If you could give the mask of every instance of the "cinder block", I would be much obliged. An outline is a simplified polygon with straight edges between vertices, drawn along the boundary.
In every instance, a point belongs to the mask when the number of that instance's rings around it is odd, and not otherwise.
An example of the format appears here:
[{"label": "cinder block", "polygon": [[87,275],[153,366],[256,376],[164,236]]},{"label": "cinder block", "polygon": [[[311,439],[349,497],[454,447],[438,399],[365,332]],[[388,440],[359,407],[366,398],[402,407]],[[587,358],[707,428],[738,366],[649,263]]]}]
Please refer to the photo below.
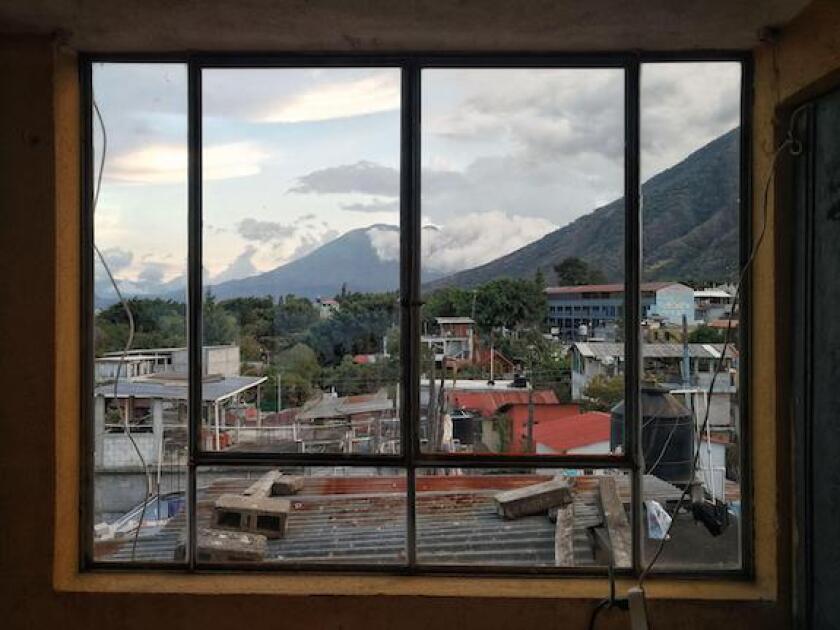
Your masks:
[{"label": "cinder block", "polygon": [[[248,562],[264,560],[267,552],[267,540],[264,535],[207,528],[200,528],[197,533],[196,549],[197,559],[202,562]],[[175,549],[175,560],[183,560],[186,556],[186,540],[181,540]]]},{"label": "cinder block", "polygon": [[552,507],[566,505],[572,501],[572,495],[570,485],[564,478],[557,477],[549,481],[498,493],[495,498],[498,514],[506,519],[513,519],[525,516],[545,513]]},{"label": "cinder block", "polygon": [[269,497],[260,497],[229,494],[224,494],[215,501],[213,523],[215,528],[229,530],[261,534],[270,539],[281,538],[285,535],[286,523],[290,509],[290,502],[285,499]]}]

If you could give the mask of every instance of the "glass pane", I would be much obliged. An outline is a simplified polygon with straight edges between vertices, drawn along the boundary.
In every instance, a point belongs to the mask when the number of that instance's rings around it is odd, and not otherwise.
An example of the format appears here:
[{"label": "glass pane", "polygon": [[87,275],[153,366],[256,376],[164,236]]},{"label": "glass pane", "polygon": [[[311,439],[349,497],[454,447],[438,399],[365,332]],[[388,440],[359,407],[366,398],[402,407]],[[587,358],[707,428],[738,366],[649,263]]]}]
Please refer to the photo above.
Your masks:
[{"label": "glass pane", "polygon": [[[422,267],[424,302],[422,311],[421,444],[426,453],[607,454],[622,449],[621,435],[611,440],[609,410],[623,398],[624,168],[624,75],[621,69],[435,69],[423,71],[422,118]],[[589,342],[598,342],[596,356]]]},{"label": "glass pane", "polygon": [[[417,498],[417,559],[420,564],[531,567],[588,567],[609,565],[612,549],[615,566],[631,566],[630,494],[631,487],[629,474],[613,470],[588,471],[571,469],[554,470],[502,469],[487,470],[439,468],[419,470],[416,478]],[[660,490],[677,496],[680,490],[663,483]],[[609,520],[604,519],[605,505]]]},{"label": "glass pane", "polygon": [[406,558],[406,488],[404,471],[394,468],[350,467],[265,468],[249,467],[227,467],[223,468],[198,468],[198,563],[248,562],[290,564],[320,564],[403,565]]},{"label": "glass pane", "polygon": [[[182,532],[183,491],[186,485],[187,438],[186,285],[187,233],[187,71],[182,64],[114,64],[93,65],[93,97],[102,117],[93,117],[94,184],[101,183],[94,210],[94,336],[95,352],[91,425],[94,433],[93,510],[95,561],[148,561],[160,559],[146,552],[144,541],[163,532]],[[120,303],[114,284],[127,302]],[[135,324],[132,336],[127,310]]]},{"label": "glass pane", "polygon": [[[642,326],[644,375],[642,394],[643,420],[642,444],[648,474],[685,488],[689,484],[695,487],[678,514],[655,569],[719,569],[739,567],[741,535],[738,376],[741,361],[736,296],[739,268],[739,200],[740,178],[739,145],[741,71],[739,63],[645,63],[642,69],[641,132],[643,187],[643,259]],[[661,539],[647,529],[644,556],[652,559]],[[652,513],[664,508],[673,516],[676,501],[646,506],[648,526]],[[614,417],[614,423],[623,424],[622,409]]]},{"label": "glass pane", "polygon": [[205,296],[203,310],[204,355],[201,448],[213,451],[369,454],[399,453],[399,241],[400,73],[398,69],[321,68],[317,69],[216,69],[203,71],[203,257]]}]

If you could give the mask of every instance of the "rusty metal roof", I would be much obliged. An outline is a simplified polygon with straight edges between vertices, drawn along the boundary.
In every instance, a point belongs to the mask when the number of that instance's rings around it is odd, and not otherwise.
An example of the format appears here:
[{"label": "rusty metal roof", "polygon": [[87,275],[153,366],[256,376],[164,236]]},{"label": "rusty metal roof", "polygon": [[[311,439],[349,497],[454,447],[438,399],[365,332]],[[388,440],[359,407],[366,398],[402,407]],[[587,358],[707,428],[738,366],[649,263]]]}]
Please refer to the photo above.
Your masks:
[{"label": "rusty metal roof", "polygon": [[[553,566],[555,525],[544,514],[507,521],[498,517],[493,497],[498,491],[537,483],[546,479],[544,475],[462,475],[417,477],[417,558],[420,563],[452,565],[521,566]],[[301,494],[292,497],[285,538],[268,541],[267,561],[283,563],[317,563],[404,564],[406,527],[405,478],[394,476],[361,477],[306,477]],[[573,536],[576,566],[594,565],[593,548],[588,528],[600,524],[596,477],[574,477],[575,522]],[[134,559],[138,561],[171,561],[186,526],[186,516],[181,512],[156,535],[138,540]],[[214,501],[223,494],[243,492],[254,480],[242,477],[218,479],[199,493],[198,527],[209,527]],[[679,497],[679,489],[654,478],[645,483],[646,497],[672,501]],[[102,546],[98,560],[131,561],[131,538],[119,543]],[[616,477],[619,495],[625,503],[629,503],[629,485],[627,477]]]}]

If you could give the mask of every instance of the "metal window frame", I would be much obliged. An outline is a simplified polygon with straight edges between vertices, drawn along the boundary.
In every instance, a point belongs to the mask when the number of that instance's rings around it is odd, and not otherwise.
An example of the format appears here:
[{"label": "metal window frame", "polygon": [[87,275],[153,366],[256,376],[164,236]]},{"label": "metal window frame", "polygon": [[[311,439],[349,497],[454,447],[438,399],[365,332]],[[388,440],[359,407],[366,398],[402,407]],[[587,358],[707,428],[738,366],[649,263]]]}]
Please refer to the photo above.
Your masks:
[{"label": "metal window frame", "polygon": [[[194,573],[222,571],[341,573],[443,574],[469,576],[605,576],[608,568],[533,567],[429,565],[416,562],[415,477],[417,469],[442,467],[481,468],[618,468],[631,473],[632,568],[616,570],[617,575],[638,576],[644,565],[641,491],[642,467],[640,378],[642,373],[641,335],[642,221],[640,168],[641,66],[652,63],[735,62],[742,67],[740,139],[740,265],[745,265],[752,241],[750,148],[751,144],[753,71],[751,54],[743,51],[700,50],[692,51],[573,54],[422,53],[364,54],[254,54],[178,53],[153,55],[129,53],[81,54],[79,58],[82,142],[81,231],[81,379],[80,569],[85,570],[174,570]],[[419,419],[420,296],[421,70],[445,68],[590,69],[601,68],[623,70],[624,82],[625,317],[625,356],[636,358],[625,362],[625,392],[628,426],[626,455],[474,455],[469,457],[421,453],[415,419]],[[202,193],[201,158],[202,136],[201,70],[232,68],[393,67],[401,70],[400,173],[400,342],[402,361],[400,378],[406,392],[400,411],[401,451],[398,455],[216,453],[199,450],[198,436],[201,419]],[[93,553],[93,405],[93,226],[92,67],[98,63],[171,63],[187,66],[188,127],[188,352],[190,364],[188,407],[189,428],[188,496],[188,553],[185,562],[96,562]],[[377,466],[403,468],[406,476],[406,563],[393,565],[196,563],[197,467],[202,466],[279,466]],[[739,396],[742,511],[740,568],[717,570],[656,570],[649,579],[668,577],[750,579],[754,578],[748,367],[750,332],[750,288],[748,275],[742,293],[738,344],[741,356]]]}]

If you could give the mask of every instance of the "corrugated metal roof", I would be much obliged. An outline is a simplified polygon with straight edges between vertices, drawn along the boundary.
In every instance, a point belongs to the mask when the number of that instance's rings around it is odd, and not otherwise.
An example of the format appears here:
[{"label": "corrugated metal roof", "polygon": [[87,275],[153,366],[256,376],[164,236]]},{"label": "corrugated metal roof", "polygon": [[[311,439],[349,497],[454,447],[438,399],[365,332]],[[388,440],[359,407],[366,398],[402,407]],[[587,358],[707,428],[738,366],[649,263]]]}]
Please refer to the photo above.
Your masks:
[{"label": "corrugated metal roof", "polygon": [[[129,397],[140,398],[187,400],[188,394],[188,385],[186,379],[177,381],[171,380],[163,380],[161,375],[151,375],[146,377],[137,378],[130,380],[120,380],[117,386],[117,398],[125,398]],[[224,377],[217,380],[205,380],[202,385],[202,401],[211,402],[229,397],[235,394],[252,388],[266,381],[266,377],[238,376],[240,377]],[[95,390],[95,395],[109,398],[114,397],[114,383],[97,386]]]},{"label": "corrugated metal roof", "polygon": [[[595,284],[571,286],[553,287],[549,287],[544,290],[547,295],[585,293],[623,293],[625,289],[623,284],[614,283],[612,284]],[[651,282],[649,283],[642,283],[640,287],[642,291],[656,291],[681,283],[673,282]]]},{"label": "corrugated metal roof", "polygon": [[[417,479],[417,555],[420,563],[540,566],[553,566],[555,526],[544,514],[503,521],[497,514],[493,496],[499,491],[539,483],[547,478],[539,475],[478,475],[474,476],[422,476]],[[268,541],[268,560],[274,562],[401,564],[405,563],[405,477],[378,476],[374,477],[307,477],[301,494],[289,497],[292,505],[284,538]],[[587,528],[600,524],[596,477],[573,477],[575,513],[574,540],[575,564],[583,566],[594,564],[593,552]],[[171,561],[187,525],[184,513],[175,517],[157,534],[138,540],[135,561]],[[218,479],[199,494],[198,528],[210,525],[213,503],[223,493],[242,493],[254,479]],[[647,476],[644,483],[645,497],[662,501],[675,500],[681,495],[679,489],[658,479]],[[131,561],[132,540],[127,539],[116,544],[112,541],[100,547],[99,560]],[[617,491],[625,504],[629,503],[629,478],[617,476]]]},{"label": "corrugated metal roof", "polygon": [[[605,342],[576,342],[571,346],[577,349],[582,356],[600,360],[606,358],[624,358],[625,347],[623,343]],[[683,358],[684,344],[677,343],[643,343],[642,348],[644,358]],[[724,344],[714,344],[688,343],[688,350],[690,358],[705,358],[716,359],[720,357]],[[727,357],[733,357],[738,353],[733,345],[729,344],[727,351]]]}]

